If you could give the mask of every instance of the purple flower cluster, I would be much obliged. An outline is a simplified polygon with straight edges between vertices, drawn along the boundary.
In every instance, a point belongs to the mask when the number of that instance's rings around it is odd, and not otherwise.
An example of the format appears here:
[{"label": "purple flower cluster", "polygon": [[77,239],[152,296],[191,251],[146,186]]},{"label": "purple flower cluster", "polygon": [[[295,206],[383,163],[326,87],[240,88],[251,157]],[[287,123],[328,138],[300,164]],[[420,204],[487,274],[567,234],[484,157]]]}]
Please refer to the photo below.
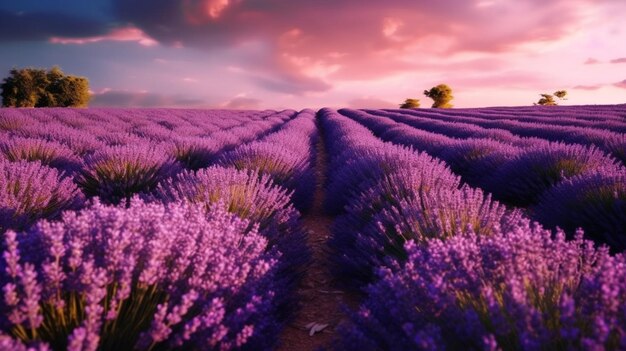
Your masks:
[{"label": "purple flower cluster", "polygon": [[[348,287],[360,287],[372,281],[374,268],[390,264],[389,259],[406,259],[403,246],[407,240],[422,242],[434,238],[446,238],[470,232],[488,236],[508,223],[503,219],[507,211],[503,206],[493,201],[480,190],[464,186],[459,189],[459,179],[442,163],[425,154],[384,143],[363,131],[364,127],[330,110],[323,110],[321,116],[330,144],[329,151],[335,156],[333,161],[339,164],[330,174],[327,201],[334,201],[339,194],[346,203],[345,213],[335,221],[329,243],[334,252],[331,258],[335,272]],[[521,218],[521,214],[515,210],[506,221],[513,221]],[[360,135],[358,139],[351,136]]]},{"label": "purple flower cluster", "polygon": [[270,134],[258,141],[243,145],[223,155],[219,164],[226,167],[231,166],[240,170],[250,169],[256,170],[261,174],[269,174],[276,183],[293,192],[292,199],[295,206],[301,211],[305,211],[311,206],[315,187],[315,176],[313,164],[315,151],[315,143],[317,139],[317,129],[314,121],[315,113],[311,110],[304,110],[293,119],[285,123],[277,132]]},{"label": "purple flower cluster", "polygon": [[306,233],[300,221],[300,215],[291,203],[289,193],[283,188],[274,184],[270,175],[262,175],[253,170],[240,170],[215,166],[194,172],[185,171],[161,183],[151,197],[166,203],[184,201],[201,204],[206,208],[217,202],[223,203],[228,211],[259,226],[259,233],[268,240],[268,249],[280,251],[281,257],[278,266],[278,277],[285,289],[277,293],[281,311],[286,316],[293,310],[294,298],[292,291],[299,281],[310,258],[310,253],[306,243]]},{"label": "purple flower cluster", "polygon": [[0,234],[9,229],[24,230],[41,218],[53,219],[58,217],[62,211],[81,208],[84,200],[82,194],[70,178],[66,178],[57,170],[43,165],[39,162],[29,162],[23,161],[11,162],[0,159]]},{"label": "purple flower cluster", "polygon": [[494,172],[489,180],[485,182],[485,189],[493,193],[495,197],[505,202],[524,207],[536,203],[541,194],[563,180],[572,177],[605,168],[610,172],[618,172],[624,168],[598,148],[571,144],[551,143],[526,149]]},{"label": "purple flower cluster", "polygon": [[149,204],[133,199],[128,208],[108,207],[98,202],[80,212],[66,212],[60,222],[40,222],[28,232],[18,234],[12,231],[5,233],[0,275],[3,294],[0,319],[0,346],[22,348],[28,345],[72,350],[123,349],[217,349],[224,350],[248,348],[267,349],[274,343],[278,325],[274,317],[276,282],[274,278],[277,256],[266,250],[266,240],[248,222],[226,212],[220,203],[209,208],[185,203]]},{"label": "purple flower cluster", "polygon": [[45,165],[70,173],[76,172],[81,166],[81,160],[69,147],[54,141],[47,141],[43,139],[14,137],[0,143],[0,151],[6,159],[13,162],[22,160],[25,161],[38,161]]},{"label": "purple flower cluster", "polygon": [[157,147],[152,147],[146,144],[107,147],[87,157],[85,161],[86,165],[77,176],[76,182],[87,196],[98,196],[105,202],[115,204],[128,200],[135,194],[142,192],[151,192],[159,182],[175,174],[180,170],[180,165],[168,156]]},{"label": "purple flower cluster", "polygon": [[598,241],[607,243],[618,252],[626,250],[626,172],[617,172],[611,169],[605,169],[593,173],[581,175],[565,180],[545,193],[541,198],[538,204],[533,210],[538,220],[550,227],[560,227],[571,233],[580,227],[585,228],[585,233]]},{"label": "purple flower cluster", "polygon": [[526,221],[517,221],[517,225],[490,236],[477,235],[455,236],[444,241],[436,239],[419,245],[411,241],[406,244],[407,261],[398,271],[382,267],[378,272],[379,280],[367,288],[367,297],[359,309],[351,314],[350,322],[342,327],[336,348],[344,350],[434,350],[449,349],[532,350],[549,349],[620,350],[626,348],[626,256],[609,256],[606,248],[597,249],[579,233],[573,241],[567,241],[563,232],[552,233]]}]

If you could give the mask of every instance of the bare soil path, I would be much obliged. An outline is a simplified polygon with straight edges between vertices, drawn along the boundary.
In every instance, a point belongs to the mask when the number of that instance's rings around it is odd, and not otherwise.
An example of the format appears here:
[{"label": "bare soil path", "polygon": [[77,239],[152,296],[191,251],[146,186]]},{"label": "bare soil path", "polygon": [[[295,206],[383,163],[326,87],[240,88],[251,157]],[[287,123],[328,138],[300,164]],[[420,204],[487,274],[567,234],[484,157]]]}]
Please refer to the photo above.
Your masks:
[{"label": "bare soil path", "polygon": [[[321,136],[318,141],[316,162],[317,184],[313,207],[308,213],[303,216],[303,224],[309,233],[308,244],[313,254],[312,263],[308,269],[299,288],[302,305],[294,321],[286,327],[281,336],[280,344],[277,350],[282,351],[303,351],[316,350],[330,346],[335,334],[336,327],[345,319],[341,306],[345,304],[355,307],[356,297],[336,287],[328,266],[328,252],[326,243],[330,235],[330,227],[335,217],[325,214],[323,208],[324,190],[323,185],[325,181],[327,158],[327,154]],[[322,330],[310,335],[312,326]]]}]

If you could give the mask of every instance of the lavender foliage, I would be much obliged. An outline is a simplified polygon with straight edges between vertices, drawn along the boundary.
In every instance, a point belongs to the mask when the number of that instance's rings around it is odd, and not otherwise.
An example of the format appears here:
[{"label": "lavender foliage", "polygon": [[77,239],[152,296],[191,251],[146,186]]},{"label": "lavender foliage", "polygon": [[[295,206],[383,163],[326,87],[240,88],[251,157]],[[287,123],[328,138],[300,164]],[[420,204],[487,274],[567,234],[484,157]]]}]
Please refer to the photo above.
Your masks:
[{"label": "lavender foliage", "polygon": [[65,177],[57,170],[43,165],[39,162],[28,162],[24,161],[12,162],[0,159],[0,234],[8,229],[19,230],[24,230],[38,220],[43,218],[55,219],[65,210],[79,209],[85,200],[80,191],[70,178]]},{"label": "lavender foliage", "polygon": [[266,251],[267,242],[248,222],[226,212],[219,203],[209,209],[185,203],[149,204],[134,199],[128,208],[106,206],[98,202],[80,212],[66,212],[60,222],[41,221],[30,231],[18,234],[12,231],[6,232],[0,276],[4,297],[0,303],[0,325],[3,335],[0,344],[20,347],[20,343],[45,345],[56,350],[181,349],[267,349],[274,343],[276,330],[274,298],[276,256]]},{"label": "lavender foliage", "polygon": [[75,173],[81,166],[81,160],[68,146],[52,141],[47,141],[42,139],[30,138],[18,138],[11,138],[4,142],[0,143],[0,152],[3,153],[5,158],[10,161],[39,161],[44,165],[59,169],[68,173]]},{"label": "lavender foliage", "polygon": [[551,227],[559,227],[570,233],[574,233],[576,229],[582,227],[587,235],[600,242],[609,244],[615,251],[620,252],[626,250],[626,172],[616,172],[610,169],[605,169],[593,173],[582,175],[568,179],[544,193],[538,204],[533,210],[537,219],[544,224]]},{"label": "lavender foliage", "polygon": [[146,144],[112,147],[105,148],[86,158],[85,165],[76,178],[76,182],[86,195],[91,197],[98,196],[106,203],[117,204],[123,201],[128,201],[134,194],[152,191],[159,182],[177,173],[180,169],[180,165],[160,149]]},{"label": "lavender foliage", "polygon": [[194,173],[185,171],[161,183],[151,198],[164,202],[188,201],[202,205],[206,208],[217,202],[223,203],[228,211],[259,226],[259,233],[268,239],[268,250],[278,250],[281,254],[278,270],[278,275],[285,289],[277,293],[281,309],[285,318],[292,312],[294,305],[292,290],[298,283],[310,258],[310,252],[307,246],[307,235],[301,223],[299,212],[292,206],[288,192],[274,183],[270,176],[261,174],[252,170],[239,170],[214,166]]},{"label": "lavender foliage", "polygon": [[570,144],[550,143],[527,149],[508,162],[495,172],[487,183],[486,190],[491,191],[497,199],[519,206],[527,206],[536,203],[542,193],[567,178],[591,172],[604,168],[617,172],[624,168],[597,148]]},{"label": "lavender foliage", "polygon": [[424,244],[407,243],[408,260],[398,271],[384,267],[378,271],[379,281],[367,288],[368,296],[359,309],[351,314],[351,321],[342,327],[336,349],[345,350],[439,350],[443,349],[488,350],[567,350],[575,349],[620,350],[626,346],[626,256],[609,256],[607,248],[596,248],[579,233],[574,240],[568,242],[562,232],[553,233],[527,222],[509,230],[490,236],[471,235],[453,237],[447,240],[432,240]]}]

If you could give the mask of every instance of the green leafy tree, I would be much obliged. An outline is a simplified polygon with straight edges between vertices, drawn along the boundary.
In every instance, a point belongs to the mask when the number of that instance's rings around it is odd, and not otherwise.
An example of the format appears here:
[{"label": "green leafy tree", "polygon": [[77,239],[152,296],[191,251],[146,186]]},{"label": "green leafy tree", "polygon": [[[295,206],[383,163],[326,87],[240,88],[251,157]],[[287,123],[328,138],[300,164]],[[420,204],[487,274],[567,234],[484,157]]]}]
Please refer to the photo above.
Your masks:
[{"label": "green leafy tree", "polygon": [[405,109],[419,108],[420,107],[420,103],[419,99],[414,99],[408,98],[410,99],[406,99],[404,103],[400,105],[400,108]]},{"label": "green leafy tree", "polygon": [[567,95],[567,91],[565,90],[560,90],[558,91],[557,91],[553,94],[540,94],[541,97],[538,102],[534,103],[534,105],[549,106],[554,106],[558,105],[557,100],[556,102],[555,97],[559,99],[560,100],[566,100],[565,96]]},{"label": "green leafy tree", "polygon": [[451,108],[454,106],[449,103],[454,98],[452,94],[452,89],[448,85],[444,84],[440,84],[428,90],[424,90],[424,95],[434,100],[432,107],[435,108]]},{"label": "green leafy tree", "polygon": [[89,89],[89,83],[87,78],[69,75],[65,75],[60,68],[55,66],[48,71],[44,69],[29,68],[19,69],[12,69],[9,76],[5,78],[0,86],[3,106],[8,107],[87,107],[90,98]]}]

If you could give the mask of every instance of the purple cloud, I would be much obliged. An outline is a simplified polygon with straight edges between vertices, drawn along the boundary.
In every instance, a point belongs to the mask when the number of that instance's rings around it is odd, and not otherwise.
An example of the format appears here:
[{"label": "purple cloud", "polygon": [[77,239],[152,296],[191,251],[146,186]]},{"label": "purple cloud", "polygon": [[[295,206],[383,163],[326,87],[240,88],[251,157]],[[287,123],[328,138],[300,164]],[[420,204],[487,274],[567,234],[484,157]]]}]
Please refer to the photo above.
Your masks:
[{"label": "purple cloud", "polygon": [[240,96],[234,98],[226,103],[223,107],[227,109],[258,109],[261,105],[261,100],[253,98],[243,97],[245,96]]},{"label": "purple cloud", "polygon": [[204,107],[208,105],[207,102],[199,99],[193,99],[180,96],[175,96],[165,95],[147,92],[138,92],[118,90],[105,90],[102,92],[93,94],[90,102],[90,106],[95,107]]}]

